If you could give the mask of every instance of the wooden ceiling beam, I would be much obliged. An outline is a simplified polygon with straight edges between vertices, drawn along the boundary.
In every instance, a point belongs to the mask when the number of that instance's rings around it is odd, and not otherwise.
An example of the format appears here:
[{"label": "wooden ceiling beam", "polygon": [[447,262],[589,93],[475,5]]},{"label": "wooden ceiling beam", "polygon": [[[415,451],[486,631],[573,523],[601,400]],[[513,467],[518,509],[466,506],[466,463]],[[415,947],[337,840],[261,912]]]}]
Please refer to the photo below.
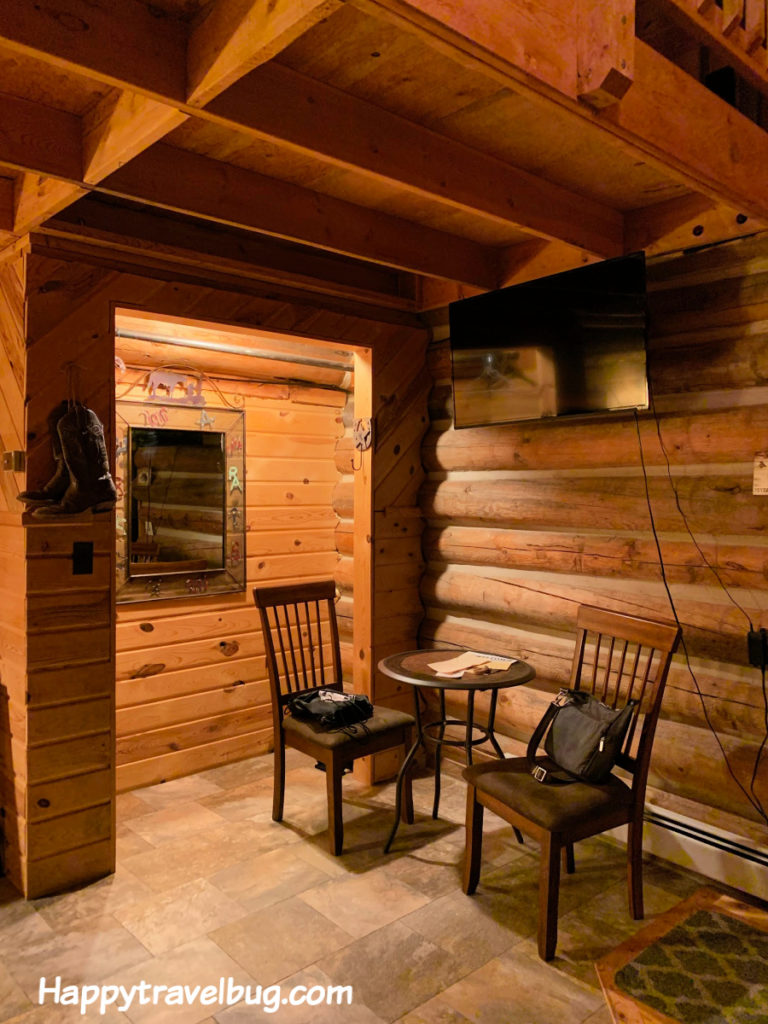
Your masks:
[{"label": "wooden ceiling beam", "polygon": [[402,273],[379,265],[341,260],[336,256],[244,232],[223,229],[215,224],[179,218],[156,209],[122,205],[102,197],[86,197],[75,207],[48,221],[42,230],[47,236],[78,240],[111,252],[129,252],[138,260],[185,264],[203,276],[223,275],[261,282],[277,283],[285,287],[315,291],[404,308],[413,308],[414,302]]},{"label": "wooden ceiling beam", "polygon": [[14,191],[14,180],[6,177],[0,177],[0,248],[4,247],[10,240],[9,236],[11,235],[13,229]]},{"label": "wooden ceiling beam", "polygon": [[336,166],[355,171],[456,209],[484,216],[496,223],[516,227],[546,239],[561,239],[607,258],[623,252],[623,217],[617,211],[447,138],[381,108],[277,64],[263,66],[213,101],[201,116],[219,119],[227,126],[282,145],[286,145]]},{"label": "wooden ceiling beam", "polygon": [[138,156],[97,186],[98,190],[116,196],[250,230],[406,270],[493,288],[498,278],[494,252],[474,242],[284,182],[160,143]]},{"label": "wooden ceiling beam", "polygon": [[81,120],[74,115],[36,103],[0,93],[0,163],[21,171],[33,170],[41,174],[49,174],[66,179],[79,180],[82,172]]},{"label": "wooden ceiling beam", "polygon": [[644,250],[650,255],[695,247],[724,241],[765,230],[768,224],[749,217],[732,208],[716,203],[704,196],[693,195],[677,199],[668,200],[629,212],[626,216],[626,229],[627,247],[629,251]]},{"label": "wooden ceiling beam", "polygon": [[189,39],[187,51],[187,103],[195,108],[203,106],[246,73],[274,56],[314,25],[340,7],[342,0],[271,0],[270,4],[262,0],[217,0],[203,12],[202,20],[194,27]]},{"label": "wooden ceiling beam", "polygon": [[13,231],[18,235],[24,235],[35,229],[49,217],[53,216],[86,194],[86,189],[71,182],[32,173],[23,173],[17,182],[15,190]]},{"label": "wooden ceiling beam", "polygon": [[175,107],[129,90],[112,90],[83,117],[83,180],[87,183],[95,184],[159,140],[187,119],[187,114]]},{"label": "wooden ceiling beam", "polygon": [[91,0],[60,0],[56,3],[33,3],[28,0],[3,0],[0,4],[0,38],[4,46],[43,60],[66,71],[76,72],[120,88],[128,86],[158,98],[183,102],[186,96],[186,28],[179,20],[140,0],[123,0],[107,3],[96,3]]},{"label": "wooden ceiling beam", "polygon": [[[551,67],[552,56],[573,45],[551,34],[546,17],[539,17],[538,5],[534,18],[525,4],[509,4],[500,20],[495,0],[479,0],[470,4],[447,4],[442,0],[347,0],[369,14],[391,20],[464,65],[469,66],[538,102],[545,117],[550,109],[600,126],[606,137],[632,155],[654,165],[689,188],[760,219],[768,217],[768,134],[686,73],[636,38],[634,83],[620,102],[599,111],[572,98],[575,94],[542,70]],[[554,27],[558,24],[555,8],[569,6],[570,0],[549,0],[546,12]],[[489,19],[491,11],[496,10],[495,34]],[[528,43],[520,52],[523,38]]]}]

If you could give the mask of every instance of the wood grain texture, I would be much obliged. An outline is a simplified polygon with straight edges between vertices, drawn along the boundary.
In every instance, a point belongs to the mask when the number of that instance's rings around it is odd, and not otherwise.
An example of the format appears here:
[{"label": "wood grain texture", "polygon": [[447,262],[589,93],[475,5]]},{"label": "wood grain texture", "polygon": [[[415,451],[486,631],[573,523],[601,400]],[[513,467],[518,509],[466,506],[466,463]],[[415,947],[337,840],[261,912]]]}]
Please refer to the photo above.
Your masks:
[{"label": "wood grain texture", "polygon": [[[419,633],[423,644],[452,643],[522,658],[536,667],[537,680],[500,703],[497,721],[512,742],[526,740],[554,690],[567,683],[576,608],[583,603],[668,620],[672,614],[662,580],[646,495],[646,482],[666,576],[683,630],[685,648],[676,655],[670,674],[651,769],[653,784],[671,809],[684,807],[706,818],[706,808],[735,815],[742,835],[752,835],[759,817],[729,773],[718,740],[738,781],[748,789],[764,728],[760,676],[747,660],[746,629],[768,623],[767,555],[768,505],[752,492],[752,463],[765,432],[766,408],[762,387],[766,305],[764,245],[748,239],[650,263],[649,368],[654,394],[664,397],[657,424],[651,415],[550,423],[535,422],[456,430],[450,419],[450,365],[446,341],[433,343],[428,363],[437,382],[431,400],[432,422],[423,447],[426,480],[420,491],[420,506],[428,522],[423,544],[427,565],[420,589],[427,614]],[[341,486],[335,507],[344,508],[348,499]],[[759,772],[755,790],[765,800],[765,787]],[[647,481],[640,462],[641,444]]]},{"label": "wood grain texture", "polygon": [[[0,507],[3,525],[0,529],[0,600],[3,611],[0,621],[0,806],[3,815],[0,827],[5,846],[4,867],[14,885],[24,889],[25,875],[22,850],[26,844],[26,810],[24,790],[28,776],[27,750],[26,665],[27,644],[24,600],[24,530],[22,524],[22,506],[15,498],[25,484],[25,473],[0,472]],[[24,310],[26,286],[26,263],[22,257],[0,264],[0,448],[4,451],[25,450],[24,412]]]}]

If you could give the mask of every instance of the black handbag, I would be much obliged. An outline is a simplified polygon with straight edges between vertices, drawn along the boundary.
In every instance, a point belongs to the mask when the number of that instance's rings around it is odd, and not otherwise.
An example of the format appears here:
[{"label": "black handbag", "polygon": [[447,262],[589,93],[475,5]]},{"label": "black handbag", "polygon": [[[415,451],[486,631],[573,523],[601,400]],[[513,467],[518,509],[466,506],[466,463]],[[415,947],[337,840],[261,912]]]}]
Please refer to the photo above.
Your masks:
[{"label": "black handbag", "polygon": [[[538,782],[560,784],[579,781],[595,784],[605,781],[615,764],[638,701],[632,699],[622,708],[611,708],[587,692],[564,688],[549,706],[530,739],[526,755],[533,776]],[[560,772],[536,762],[535,754],[544,737],[544,750]]]},{"label": "black handbag", "polygon": [[360,694],[344,693],[337,690],[320,690],[312,692],[309,696],[297,695],[287,703],[287,711],[295,718],[313,723],[318,727],[326,730],[347,729],[365,721],[373,716],[373,706],[367,697]]}]

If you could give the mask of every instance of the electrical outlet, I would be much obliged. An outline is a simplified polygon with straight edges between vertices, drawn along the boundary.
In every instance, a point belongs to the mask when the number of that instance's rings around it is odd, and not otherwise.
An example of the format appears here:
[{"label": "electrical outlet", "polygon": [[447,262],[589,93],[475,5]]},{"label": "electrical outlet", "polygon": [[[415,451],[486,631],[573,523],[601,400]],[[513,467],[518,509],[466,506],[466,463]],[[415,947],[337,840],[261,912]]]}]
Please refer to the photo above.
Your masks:
[{"label": "electrical outlet", "polygon": [[762,670],[768,666],[768,631],[765,627],[760,629],[748,631],[747,636],[749,664]]}]

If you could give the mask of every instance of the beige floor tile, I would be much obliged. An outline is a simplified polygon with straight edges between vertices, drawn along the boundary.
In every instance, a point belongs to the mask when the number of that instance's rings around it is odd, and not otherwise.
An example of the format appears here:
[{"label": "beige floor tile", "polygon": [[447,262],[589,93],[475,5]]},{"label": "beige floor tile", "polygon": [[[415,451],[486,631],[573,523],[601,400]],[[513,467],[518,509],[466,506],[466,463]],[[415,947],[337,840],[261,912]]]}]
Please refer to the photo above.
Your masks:
[{"label": "beige floor tile", "polygon": [[200,774],[195,774],[161,783],[132,792],[133,794],[151,807],[157,810],[185,803],[198,801],[202,797],[210,796],[221,791],[221,787],[212,779]]},{"label": "beige floor tile", "polygon": [[336,984],[352,985],[356,998],[385,1020],[393,1020],[430,998],[462,976],[462,966],[454,957],[397,921],[369,934],[348,947],[323,957],[317,964]]},{"label": "beige floor tile", "polygon": [[404,918],[403,923],[461,961],[467,972],[474,970],[533,932],[536,926],[536,916],[528,903],[521,905],[496,892],[480,892],[468,897],[457,887],[454,891],[431,901],[428,905]]},{"label": "beige floor tile", "polygon": [[128,820],[125,824],[129,829],[154,846],[158,846],[188,834],[199,833],[208,828],[213,828],[221,823],[220,817],[194,801],[171,804],[149,814]]},{"label": "beige floor tile", "polygon": [[188,837],[166,843],[161,847],[128,858],[124,863],[127,868],[155,891],[162,891],[199,878],[203,878],[254,855],[297,842],[301,837],[278,823],[224,822],[217,818],[217,826]]},{"label": "beige floor tile", "polygon": [[32,904],[24,901],[19,896],[16,902],[0,909],[0,955],[5,956],[9,955],[14,951],[36,941],[43,941],[53,934],[52,928],[36,910]]},{"label": "beige floor tile", "polygon": [[148,802],[142,799],[140,793],[129,792],[118,794],[116,798],[116,811],[118,820],[125,822],[131,819],[151,812],[156,809]]},{"label": "beige floor tile", "polygon": [[117,908],[129,903],[151,896],[151,890],[131,873],[125,869],[119,867],[116,873],[89,885],[67,893],[34,901],[34,905],[42,918],[56,931],[66,932],[78,922],[99,915],[111,915]]},{"label": "beige floor tile", "polygon": [[276,905],[254,913],[210,933],[210,937],[230,956],[238,962],[262,985],[269,985],[313,963],[321,956],[351,943],[352,937],[299,899],[291,898]]},{"label": "beige floor tile", "polygon": [[299,898],[354,937],[359,938],[429,903],[429,898],[388,875],[378,868],[359,876],[334,879],[302,893]]},{"label": "beige floor tile", "polygon": [[214,794],[202,798],[197,802],[227,820],[243,820],[257,816],[271,815],[272,807],[272,782],[256,781],[241,786],[224,789]]},{"label": "beige floor tile", "polygon": [[94,984],[119,967],[132,965],[148,960],[150,955],[146,948],[111,917],[97,917],[77,922],[63,935],[45,926],[47,930],[3,950],[4,962],[16,980],[33,1002],[37,1001],[41,978],[52,979],[60,975],[63,985]]},{"label": "beige floor tile", "polygon": [[[328,853],[326,781],[310,759],[289,750],[285,823],[271,822],[272,758],[269,754],[121,796],[118,801],[118,874],[75,892],[27,904],[0,878],[0,1023],[67,1024],[82,1020],[113,1024],[245,1024],[272,1016],[282,1024],[521,1024],[611,1024],[594,969],[594,961],[644,925],[629,918],[626,902],[625,850],[604,836],[577,845],[575,875],[561,878],[558,956],[546,965],[536,955],[539,847],[529,839],[520,847],[505,821],[486,813],[480,886],[472,898],[461,893],[466,788],[457,765],[444,765],[440,819],[431,820],[432,776],[423,773],[414,780],[417,823],[400,828],[391,854],[382,853],[393,820],[394,786],[368,787],[349,775],[344,780],[345,853],[337,858]],[[197,986],[233,977],[233,984],[271,985],[281,980],[284,996],[292,985],[351,984],[355,995],[352,1007],[282,1006],[275,1016],[249,1006],[133,1007],[128,1013],[80,1014],[79,1009],[36,1005],[40,977],[58,974],[65,984],[109,982]],[[707,882],[702,877],[651,858],[645,865],[646,922]]]},{"label": "beige floor tile", "polygon": [[103,1014],[92,1008],[87,1008],[85,1014],[81,1015],[79,1006],[63,1006],[47,1003],[41,1006],[37,1005],[31,1010],[3,1022],[3,1024],[83,1024],[93,1024],[97,1021],[101,1024],[127,1024],[126,1015],[110,1008]]},{"label": "beige floor tile", "polygon": [[431,899],[456,891],[460,886],[462,863],[461,854],[454,849],[445,847],[441,849],[438,841],[409,852],[400,853],[395,850],[382,864],[380,870]]},{"label": "beige floor tile", "polygon": [[332,876],[318,864],[312,865],[298,854],[297,849],[302,843],[268,852],[230,866],[210,876],[209,881],[226,895],[236,900],[250,912],[266,907],[328,881]]},{"label": "beige floor tile", "polygon": [[[151,996],[154,986],[166,986],[173,988],[188,986],[190,998],[181,1003],[168,1005],[164,1002],[167,997],[173,1001],[179,993],[158,992],[158,1002],[148,1002],[142,1006],[137,999],[121,1017],[133,1024],[198,1024],[212,1017],[216,1019],[226,1005],[228,979],[232,979],[233,986],[254,984],[253,978],[208,938],[200,938],[176,948],[162,956],[154,958],[136,967],[117,970],[104,981],[109,984],[121,985],[129,989],[143,982],[148,983],[147,995]],[[216,1003],[206,1005],[201,1002],[202,991],[208,986],[215,986]],[[224,985],[224,1003],[219,1002],[219,988],[223,978]]]},{"label": "beige floor tile", "polygon": [[471,1020],[445,1003],[441,996],[437,996],[399,1019],[398,1024],[472,1024]]},{"label": "beige floor tile", "polygon": [[440,1001],[458,1011],[475,1024],[576,1024],[603,1006],[602,997],[568,978],[563,977],[556,969],[540,960],[514,949],[493,960],[447,989],[440,995]]},{"label": "beige floor tile", "polygon": [[118,863],[124,862],[129,858],[156,848],[140,837],[125,824],[118,823],[116,830],[116,854]]},{"label": "beige floor tile", "polygon": [[0,960],[0,1021],[5,1021],[23,1013],[32,1008],[32,1001],[24,992]]},{"label": "beige floor tile", "polygon": [[241,904],[231,899],[204,879],[197,879],[180,886],[138,901],[125,904],[115,909],[114,916],[126,928],[155,956],[161,955],[214,929],[244,916],[247,911]]},{"label": "beige floor tile", "polygon": [[[351,1002],[347,1002],[346,994],[327,991],[330,982],[327,976],[314,965],[283,980],[279,986],[280,992],[268,992],[269,1005],[274,1005],[273,998],[285,1000],[274,1014],[264,1014],[264,1020],[272,1016],[280,1024],[384,1024],[383,1020],[356,999],[353,991]],[[217,1014],[217,1024],[253,1024],[257,1014],[264,1012],[242,1003]],[[297,991],[293,998],[298,999],[309,995],[312,1004],[290,1005],[291,991],[302,985],[307,991]],[[327,988],[325,992],[321,992],[318,987]],[[325,1002],[318,1003],[321,996]]]},{"label": "beige floor tile", "polygon": [[[237,788],[263,779],[272,780],[273,764],[272,754],[270,754],[230,764],[223,765],[198,773],[196,778],[209,781],[222,789]],[[299,760],[305,762],[305,758]],[[286,761],[288,768],[288,757]]]}]

